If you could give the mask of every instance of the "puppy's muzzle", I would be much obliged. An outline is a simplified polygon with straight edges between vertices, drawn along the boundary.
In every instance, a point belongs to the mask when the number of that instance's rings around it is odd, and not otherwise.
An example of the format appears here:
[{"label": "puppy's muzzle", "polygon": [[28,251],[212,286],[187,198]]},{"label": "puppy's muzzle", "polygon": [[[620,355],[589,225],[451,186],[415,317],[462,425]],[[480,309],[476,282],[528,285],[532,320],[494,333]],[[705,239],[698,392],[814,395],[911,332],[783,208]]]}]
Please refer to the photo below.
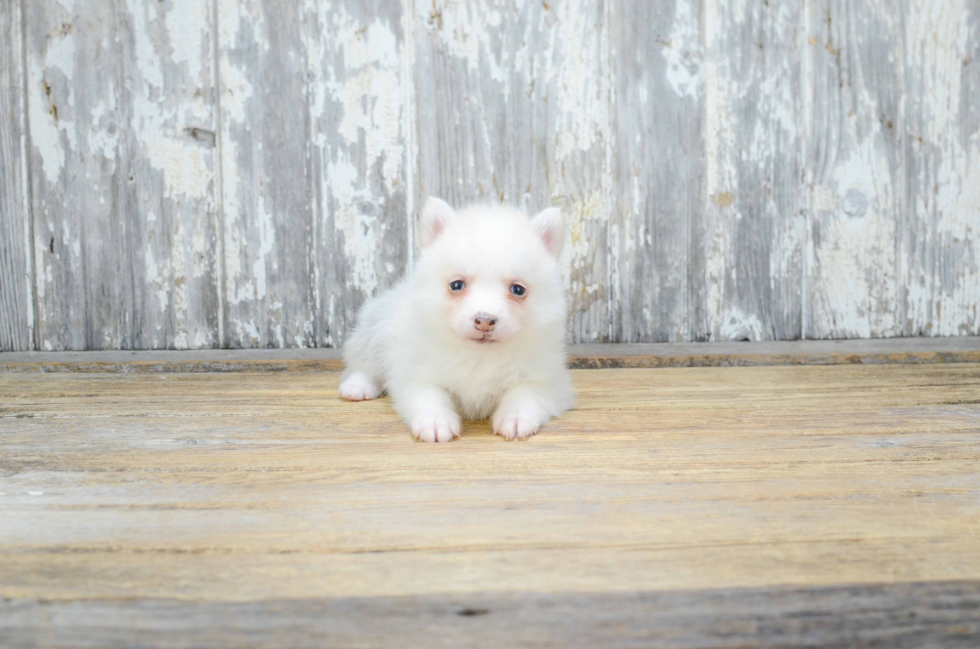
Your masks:
[{"label": "puppy's muzzle", "polygon": [[474,327],[478,330],[484,332],[489,332],[493,330],[496,322],[496,318],[487,314],[480,313],[474,319]]}]

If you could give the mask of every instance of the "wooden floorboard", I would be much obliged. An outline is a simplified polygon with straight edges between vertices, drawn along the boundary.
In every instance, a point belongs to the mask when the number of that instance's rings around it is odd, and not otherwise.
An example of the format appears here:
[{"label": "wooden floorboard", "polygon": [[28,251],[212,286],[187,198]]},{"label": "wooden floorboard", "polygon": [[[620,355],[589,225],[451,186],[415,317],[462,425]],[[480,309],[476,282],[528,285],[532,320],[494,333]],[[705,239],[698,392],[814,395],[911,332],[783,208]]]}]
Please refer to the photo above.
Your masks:
[{"label": "wooden floorboard", "polygon": [[[171,647],[230,646],[269,647],[381,647],[470,648],[525,646],[542,647],[621,648],[780,647],[918,649],[925,647],[960,647],[974,649],[980,633],[980,581],[799,588],[789,587],[623,593],[486,593],[370,598],[271,600],[202,603],[177,600],[0,600],[0,616],[6,635],[4,646],[113,647],[156,644]],[[145,631],[136,642],[134,628]]]},{"label": "wooden floorboard", "polygon": [[337,372],[95,373],[0,372],[0,625],[9,646],[201,645],[223,637],[238,645],[390,646],[393,637],[406,646],[487,646],[507,636],[517,645],[553,646],[978,646],[980,563],[980,363],[575,370],[578,405],[529,442],[508,443],[492,435],[486,422],[467,422],[461,441],[443,445],[413,443],[386,399],[354,405],[337,399]]},{"label": "wooden floorboard", "polygon": [[[575,369],[616,368],[711,367],[783,365],[887,364],[922,364],[964,362],[980,362],[980,337],[892,338],[891,339],[691,343],[582,344],[569,346],[569,366]],[[0,352],[0,372],[98,372],[121,373],[268,371],[335,371],[343,368],[341,351],[337,349],[224,349],[218,350],[185,350],[54,352]]]}]

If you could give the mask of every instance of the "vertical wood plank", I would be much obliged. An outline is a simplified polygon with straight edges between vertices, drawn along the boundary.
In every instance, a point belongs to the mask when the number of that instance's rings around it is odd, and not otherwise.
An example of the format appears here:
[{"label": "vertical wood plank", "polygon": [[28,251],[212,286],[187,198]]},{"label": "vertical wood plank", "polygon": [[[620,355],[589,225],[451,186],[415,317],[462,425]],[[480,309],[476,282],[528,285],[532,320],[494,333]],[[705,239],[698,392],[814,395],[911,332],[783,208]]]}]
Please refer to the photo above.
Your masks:
[{"label": "vertical wood plank", "polygon": [[42,0],[27,3],[28,96],[32,149],[32,191],[38,299],[38,344],[40,349],[183,348],[216,345],[217,299],[214,248],[213,156],[215,117],[212,109],[210,23],[207,5],[196,0],[171,0],[150,3],[115,0],[88,0],[71,3]]},{"label": "vertical wood plank", "polygon": [[544,141],[551,201],[563,207],[570,233],[563,256],[563,266],[569,282],[569,335],[572,342],[609,342],[611,338],[609,319],[611,293],[609,289],[610,257],[609,232],[614,211],[613,154],[613,114],[614,72],[611,64],[610,17],[612,9],[607,0],[542,4],[545,10],[544,25],[552,26],[548,34],[548,57],[527,72],[533,89],[547,85],[548,115],[551,126]]},{"label": "vertical wood plank", "polygon": [[906,264],[903,279],[906,307],[903,334],[934,336],[977,335],[980,331],[980,152],[980,5],[966,0],[931,1],[909,0],[904,18],[905,36],[904,61],[907,84],[905,155],[908,181],[907,202],[903,206],[906,222],[901,234]]},{"label": "vertical wood plank", "polygon": [[704,261],[707,280],[706,315],[711,340],[750,340],[797,339],[801,337],[803,266],[805,231],[802,153],[801,49],[805,11],[801,3],[753,2],[746,7],[722,0],[708,0],[705,5],[706,53],[706,123],[705,132],[707,189]]},{"label": "vertical wood plank", "polygon": [[703,340],[708,333],[705,306],[703,204],[705,196],[705,178],[703,125],[705,116],[704,57],[701,35],[702,3],[696,0],[674,0],[652,3],[641,0],[617,0],[614,4],[613,57],[616,78],[615,183],[616,208],[612,226],[614,259],[612,268],[613,310],[611,314],[612,338],[618,342]]},{"label": "vertical wood plank", "polygon": [[806,176],[808,213],[806,337],[816,338],[881,337],[898,335],[903,331],[900,287],[903,261],[900,242],[905,216],[903,210],[904,181],[902,136],[903,100],[901,9],[898,0],[811,0],[807,6],[804,103],[807,111]]},{"label": "vertical wood plank", "polygon": [[310,170],[311,115],[306,92],[307,59],[303,9],[299,2],[217,0],[220,81],[224,304],[224,345],[233,348],[307,346],[316,345],[313,221],[313,180]]},{"label": "vertical wood plank", "polygon": [[33,349],[33,293],[30,257],[28,196],[26,165],[26,120],[24,99],[23,52],[21,0],[0,0],[0,351],[24,351]]},{"label": "vertical wood plank", "polygon": [[415,159],[412,135],[415,127],[412,114],[412,52],[404,33],[411,30],[412,13],[400,0],[308,0],[306,9],[307,23],[313,26],[308,41],[312,138],[311,171],[315,209],[314,234],[317,276],[312,279],[316,293],[316,343],[321,346],[340,346],[353,327],[357,310],[365,299],[403,275],[410,260],[411,206],[415,204],[416,190],[410,180]]},{"label": "vertical wood plank", "polygon": [[457,3],[440,0],[418,3],[415,18],[419,178],[422,194],[439,196],[458,206],[475,200],[519,204],[531,213],[553,204],[563,207],[571,230],[563,260],[570,284],[570,338],[575,341],[609,340],[607,279],[608,229],[611,215],[610,116],[610,77],[607,5],[599,0],[567,3]]}]

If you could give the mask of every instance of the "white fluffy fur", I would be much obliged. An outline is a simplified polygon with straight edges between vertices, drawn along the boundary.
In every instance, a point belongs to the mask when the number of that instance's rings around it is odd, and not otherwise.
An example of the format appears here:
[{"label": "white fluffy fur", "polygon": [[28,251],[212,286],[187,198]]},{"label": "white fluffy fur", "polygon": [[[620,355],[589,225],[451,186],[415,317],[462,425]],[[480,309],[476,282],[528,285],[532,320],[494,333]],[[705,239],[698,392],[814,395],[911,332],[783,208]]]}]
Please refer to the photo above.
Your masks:
[{"label": "white fluffy fur", "polygon": [[[561,248],[564,224],[559,209],[551,208],[530,219],[522,212],[502,207],[475,206],[456,212],[442,200],[431,198],[424,208],[420,225],[423,251],[414,271],[395,286],[364,304],[357,327],[345,348],[346,368],[340,388],[341,396],[352,401],[373,399],[386,391],[416,439],[432,442],[449,442],[460,435],[460,419],[492,419],[493,430],[507,439],[525,439],[572,405],[573,395],[564,348],[566,305],[557,258]],[[482,332],[473,325],[478,315],[493,317],[496,322],[491,332]],[[514,296],[510,290],[516,282],[527,289],[524,298]],[[465,290],[454,292],[449,288],[454,280],[464,280]]]}]

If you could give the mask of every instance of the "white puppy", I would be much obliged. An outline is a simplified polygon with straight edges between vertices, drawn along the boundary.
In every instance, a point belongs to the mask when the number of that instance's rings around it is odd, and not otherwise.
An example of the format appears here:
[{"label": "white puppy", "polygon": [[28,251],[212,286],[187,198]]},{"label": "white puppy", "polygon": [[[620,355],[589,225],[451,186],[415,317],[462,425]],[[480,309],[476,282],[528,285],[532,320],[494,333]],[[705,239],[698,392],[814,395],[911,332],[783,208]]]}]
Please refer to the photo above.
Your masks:
[{"label": "white puppy", "polygon": [[457,212],[442,200],[430,198],[422,211],[421,226],[423,252],[413,272],[390,289],[369,300],[361,310],[358,324],[345,349],[346,369],[339,389],[342,397],[355,401],[375,398],[386,391],[417,440],[447,443],[460,435],[460,420],[492,418],[494,432],[508,439],[531,437],[543,424],[572,406],[573,394],[564,348],[566,307],[558,260],[565,230],[560,209],[550,208],[529,219],[525,213],[504,207],[476,206]]}]

